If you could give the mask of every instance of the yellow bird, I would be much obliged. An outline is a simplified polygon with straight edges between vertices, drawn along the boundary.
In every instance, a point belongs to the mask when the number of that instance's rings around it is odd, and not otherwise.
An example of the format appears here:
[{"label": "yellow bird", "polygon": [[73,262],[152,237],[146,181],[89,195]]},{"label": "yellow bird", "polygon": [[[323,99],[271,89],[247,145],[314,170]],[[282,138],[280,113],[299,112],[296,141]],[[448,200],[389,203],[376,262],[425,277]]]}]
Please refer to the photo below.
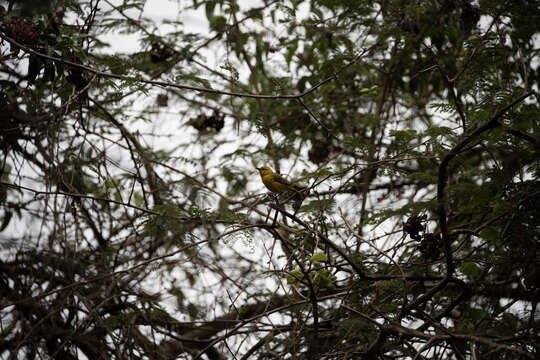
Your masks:
[{"label": "yellow bird", "polygon": [[298,185],[292,183],[288,181],[279,174],[272,171],[272,169],[267,166],[263,166],[257,169],[261,177],[263,183],[271,192],[276,193],[284,193],[289,192],[293,194],[291,197],[295,200],[295,204],[292,206],[296,209],[299,208],[300,204],[307,195],[307,187]]}]

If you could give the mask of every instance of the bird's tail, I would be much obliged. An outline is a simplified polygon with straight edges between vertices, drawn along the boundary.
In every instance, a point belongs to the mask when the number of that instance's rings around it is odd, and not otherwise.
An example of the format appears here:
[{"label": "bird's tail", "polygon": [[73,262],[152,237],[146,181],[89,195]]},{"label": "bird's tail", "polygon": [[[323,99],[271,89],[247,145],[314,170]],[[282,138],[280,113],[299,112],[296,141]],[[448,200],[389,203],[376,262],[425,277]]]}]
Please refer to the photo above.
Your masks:
[{"label": "bird's tail", "polygon": [[292,206],[296,213],[297,212],[301,206],[302,203],[309,193],[309,188],[305,186],[296,185],[292,185],[294,186],[294,193],[290,196],[293,201]]}]

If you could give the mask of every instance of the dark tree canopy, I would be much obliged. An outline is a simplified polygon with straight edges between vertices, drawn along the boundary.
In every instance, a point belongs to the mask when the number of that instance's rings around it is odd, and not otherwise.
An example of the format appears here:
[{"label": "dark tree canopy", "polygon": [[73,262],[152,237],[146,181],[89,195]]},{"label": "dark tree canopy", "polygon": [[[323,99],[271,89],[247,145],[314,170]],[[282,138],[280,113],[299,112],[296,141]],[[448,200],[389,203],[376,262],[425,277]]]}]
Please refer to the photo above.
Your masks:
[{"label": "dark tree canopy", "polygon": [[[64,0],[30,1],[0,0],[0,359],[17,359],[537,359],[540,355],[540,94],[540,11],[537,1],[470,0],[330,0],[248,1]],[[255,168],[264,165],[310,190],[298,209],[298,194],[268,194]],[[109,35],[138,39],[130,53],[119,40],[108,43]],[[207,26],[206,32],[187,21],[198,15]],[[166,6],[167,20],[155,15],[156,6]]]}]

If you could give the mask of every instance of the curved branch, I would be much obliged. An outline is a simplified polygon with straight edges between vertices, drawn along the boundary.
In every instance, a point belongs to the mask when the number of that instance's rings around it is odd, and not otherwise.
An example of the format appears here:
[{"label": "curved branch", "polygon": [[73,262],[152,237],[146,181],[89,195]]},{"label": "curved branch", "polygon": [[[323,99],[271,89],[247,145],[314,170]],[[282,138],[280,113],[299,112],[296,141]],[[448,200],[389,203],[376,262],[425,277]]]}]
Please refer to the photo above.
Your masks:
[{"label": "curved branch", "polygon": [[[121,75],[101,71],[91,67],[53,56],[41,53],[22,44],[16,41],[2,32],[0,32],[0,37],[26,52],[48,60],[53,61],[89,72],[99,76],[107,77],[132,82],[138,82],[146,84],[167,87],[171,87],[185,90],[222,95],[260,99],[296,99],[301,98],[313,92],[323,85],[336,78],[335,74],[329,77],[301,93],[285,95],[270,95],[247,93],[241,93],[187,85],[174,83],[163,81],[159,81],[144,79],[137,77]],[[370,47],[365,49],[350,62],[340,69],[340,71],[350,66],[358,61],[361,57],[379,44],[375,44]]]},{"label": "curved branch", "polygon": [[470,134],[466,136],[453,147],[443,158],[439,166],[437,188],[437,195],[438,207],[437,209],[442,240],[444,244],[444,250],[446,259],[447,277],[450,278],[454,270],[454,266],[451,253],[451,242],[448,229],[446,207],[445,209],[446,198],[445,187],[446,189],[448,175],[447,172],[450,161],[478,136],[487,131],[499,125],[499,119],[514,106],[533,94],[533,90],[522,95],[500,110],[496,115],[483,125],[479,127]]}]

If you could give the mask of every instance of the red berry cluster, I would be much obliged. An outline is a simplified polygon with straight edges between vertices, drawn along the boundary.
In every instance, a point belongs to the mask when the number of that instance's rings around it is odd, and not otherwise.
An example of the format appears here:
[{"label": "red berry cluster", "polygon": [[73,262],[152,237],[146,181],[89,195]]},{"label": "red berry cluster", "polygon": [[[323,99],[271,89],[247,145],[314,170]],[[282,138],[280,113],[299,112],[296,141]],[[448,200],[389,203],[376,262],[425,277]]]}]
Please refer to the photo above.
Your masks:
[{"label": "red berry cluster", "polygon": [[29,22],[16,18],[2,25],[2,30],[6,35],[22,45],[30,46],[34,45],[37,41],[39,37],[40,33],[39,28],[35,25]]}]

